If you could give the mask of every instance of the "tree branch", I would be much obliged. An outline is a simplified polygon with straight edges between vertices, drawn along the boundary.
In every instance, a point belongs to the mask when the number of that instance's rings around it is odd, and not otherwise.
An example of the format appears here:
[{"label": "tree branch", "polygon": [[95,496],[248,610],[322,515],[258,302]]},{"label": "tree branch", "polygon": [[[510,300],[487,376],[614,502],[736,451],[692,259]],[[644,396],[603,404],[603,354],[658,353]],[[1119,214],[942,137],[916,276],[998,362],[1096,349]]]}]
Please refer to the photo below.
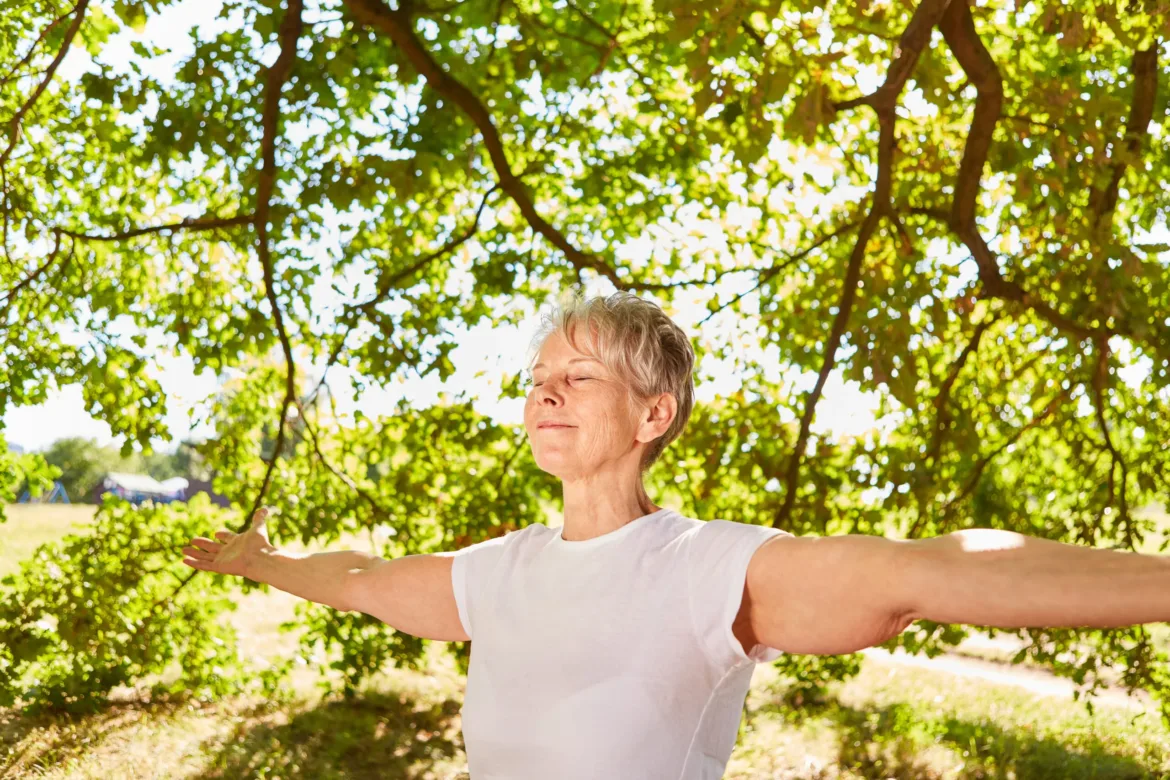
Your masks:
[{"label": "tree branch", "polygon": [[262,115],[262,167],[258,177],[255,227],[258,234],[258,255],[263,271],[266,297],[272,311],[286,364],[285,381],[285,393],[273,455],[262,484],[254,503],[253,513],[259,508],[270,485],[273,472],[283,446],[285,435],[285,421],[289,405],[295,401],[295,364],[291,345],[277,293],[268,229],[271,201],[276,181],[275,149],[279,132],[280,96],[294,66],[297,42],[302,32],[302,0],[289,0],[287,9],[281,21],[278,33],[282,49],[267,74]]},{"label": "tree branch", "polygon": [[740,24],[741,29],[761,47],[766,53],[768,49],[765,38],[759,33],[749,21],[746,17]]},{"label": "tree branch", "polygon": [[833,28],[848,31],[863,35],[872,36],[893,42],[898,40],[897,36],[888,33],[862,27],[862,26],[850,24],[835,24]]},{"label": "tree branch", "polygon": [[256,221],[255,215],[241,215],[233,217],[214,217],[208,216],[188,218],[175,223],[137,228],[110,235],[95,235],[59,228],[60,232],[73,238],[81,240],[104,242],[122,241],[145,235],[167,231],[189,230],[198,231],[252,224]]},{"label": "tree branch", "polygon": [[[276,180],[275,149],[279,126],[279,107],[281,92],[292,70],[296,55],[296,47],[303,28],[303,0],[289,0],[279,28],[281,52],[267,73],[262,116],[262,169],[259,173],[254,223],[258,234],[258,254],[263,270],[267,299],[272,310],[285,359],[285,394],[281,405],[277,433],[271,458],[268,462],[262,482],[249,513],[243,520],[241,531],[247,528],[270,488],[273,475],[284,446],[288,408],[295,402],[295,365],[290,342],[276,292],[268,228],[270,203]],[[200,572],[195,570],[185,577],[172,592],[152,606],[152,613],[167,603]]]},{"label": "tree branch", "polygon": [[471,239],[476,234],[481,216],[492,194],[502,187],[498,184],[490,188],[483,196],[470,226],[461,234],[449,240],[442,246],[418,259],[415,263],[388,276],[380,278],[376,295],[369,300],[359,304],[352,304],[347,307],[366,311],[385,300],[396,284],[418,272],[434,261],[449,254]]},{"label": "tree branch", "polygon": [[1007,280],[1002,276],[996,258],[977,229],[975,215],[982,174],[998,120],[1001,114],[1003,98],[1002,80],[998,68],[977,33],[968,2],[957,0],[951,3],[939,24],[940,30],[968,79],[977,89],[977,98],[957,178],[948,222],[954,232],[969,250],[978,268],[980,282],[988,296],[1017,302],[1031,309],[1057,327],[1082,338],[1093,336],[1094,330],[1062,314],[1053,307],[1033,296],[1016,282]]},{"label": "tree branch", "polygon": [[915,10],[895,49],[895,54],[882,85],[872,93],[835,104],[835,110],[840,111],[864,105],[877,109],[892,110],[922,51],[929,42],[932,29],[936,26],[949,6],[962,4],[964,0],[923,0]]},{"label": "tree branch", "polygon": [[972,337],[953,363],[933,402],[936,412],[936,424],[931,444],[923,461],[934,466],[940,455],[945,433],[951,422],[948,406],[952,389],[968,359],[978,350],[982,337],[998,318],[992,316],[977,325]]},{"label": "tree branch", "polygon": [[[314,427],[310,422],[306,413],[305,406],[302,402],[296,400],[296,404],[306,429],[309,433],[315,454],[320,462],[341,482],[367,502],[377,515],[383,520],[389,524],[391,520],[391,513],[382,506],[377,500],[345,473],[334,467],[322,451],[317,433]],[[408,536],[410,529],[406,529]]]},{"label": "tree branch", "polygon": [[774,264],[760,273],[755,286],[737,295],[711,312],[698,323],[700,327],[717,314],[757,290],[766,282],[787,268],[805,258],[814,251],[833,239],[851,232],[862,223],[862,219],[854,219],[842,225],[819,238],[807,247],[800,251],[786,256],[783,262]]},{"label": "tree branch", "polygon": [[1000,117],[1014,122],[1037,127],[1041,127],[1055,133],[1066,133],[1065,128],[1053,123],[1043,122],[1034,119],[1028,116],[1015,115],[1011,114],[1004,114]]},{"label": "tree branch", "polygon": [[382,31],[389,37],[433,89],[456,105],[468,116],[479,131],[495,171],[499,187],[512,199],[529,225],[559,249],[578,271],[589,268],[607,278],[620,290],[629,286],[618,277],[616,270],[595,256],[580,251],[566,237],[539,214],[526,188],[513,171],[501,138],[487,109],[474,93],[442,68],[423,45],[414,31],[410,3],[404,0],[397,10],[389,8],[382,0],[346,0],[347,5],[359,21]]},{"label": "tree branch", "polygon": [[1157,39],[1146,49],[1135,51],[1131,66],[1134,93],[1129,116],[1127,120],[1124,144],[1125,150],[1123,155],[1111,155],[1111,175],[1109,183],[1104,191],[1093,191],[1090,196],[1090,208],[1094,214],[1096,227],[1107,217],[1111,217],[1118,201],[1120,183],[1128,166],[1138,159],[1153,116],[1158,84],[1157,55],[1159,43]]},{"label": "tree branch", "polygon": [[[584,21],[602,34],[608,40],[601,60],[589,78],[592,78],[602,71],[609,57],[615,52],[620,56],[626,67],[638,77],[636,81],[640,87],[651,99],[662,113],[663,120],[681,136],[686,137],[690,131],[672,118],[670,109],[666,104],[648,85],[655,80],[634,62],[632,57],[626,50],[631,43],[641,42],[644,38],[633,41],[619,42],[618,35],[630,31],[622,26],[625,9],[625,1],[621,13],[616,21],[618,30],[612,31],[574,2],[567,3]],[[648,34],[647,39],[653,34]]]},{"label": "tree branch", "polygon": [[[357,304],[347,304],[344,308],[348,310],[359,310],[369,313],[370,309],[384,300],[398,283],[421,270],[432,262],[450,253],[472,238],[477,231],[479,221],[491,195],[499,186],[495,185],[485,193],[476,212],[472,223],[464,233],[451,239],[438,249],[425,255],[413,264],[389,276],[380,278],[376,294],[370,300]],[[317,384],[306,398],[306,403],[311,403],[317,396],[326,381],[329,370],[337,362],[344,347],[345,343],[356,324],[356,320],[350,322],[346,329],[335,341]]]},{"label": "tree branch", "polygon": [[356,325],[356,321],[350,323],[344,332],[338,336],[334,343],[319,380],[312,390],[306,397],[304,403],[309,404],[314,402],[319,394],[321,389],[327,385],[327,378],[329,370],[338,360],[348,338]]},{"label": "tree branch", "polygon": [[913,538],[928,513],[924,510],[923,491],[932,490],[928,502],[932,504],[935,497],[933,489],[936,475],[933,471],[937,466],[947,430],[952,420],[949,408],[950,394],[959,375],[971,356],[976,354],[984,334],[998,318],[994,315],[978,325],[967,344],[952,364],[932,403],[936,410],[935,426],[927,452],[921,461],[923,478],[915,491],[916,507],[916,516],[907,534],[907,538]]},{"label": "tree branch", "polygon": [[570,40],[597,51],[602,57],[601,65],[603,66],[605,61],[614,47],[615,43],[611,38],[606,43],[601,44],[559,29],[546,23],[537,15],[525,14],[522,9],[517,8],[517,17],[521,20],[538,28],[559,37]]},{"label": "tree branch", "polygon": [[[48,257],[43,264],[35,269],[5,294],[3,308],[0,312],[0,327],[7,328],[7,321],[8,313],[18,293],[42,275],[55,261],[60,249],[61,237],[61,231],[54,229],[54,246]],[[69,256],[71,259],[72,251]]]},{"label": "tree branch", "polygon": [[[929,41],[932,30],[948,7],[949,0],[924,0],[916,9],[900,39],[895,58],[881,87],[860,101],[874,109],[879,121],[878,170],[869,212],[862,223],[848,263],[837,313],[824,349],[824,358],[816,383],[806,398],[796,443],[785,474],[786,492],[784,500],[773,522],[774,527],[787,528],[796,499],[803,456],[809,439],[811,424],[825,385],[835,363],[836,353],[847,328],[861,275],[861,268],[868,242],[882,217],[892,214],[890,202],[895,144],[896,103],[923,49]],[[857,100],[837,105],[837,110],[859,104]]]},{"label": "tree branch", "polygon": [[[939,26],[944,38],[970,82],[976,87],[977,93],[971,125],[969,129],[952,200],[951,224],[962,238],[975,231],[975,210],[977,197],[981,188],[981,178],[996,126],[1002,110],[1003,96],[1002,80],[998,68],[977,34],[968,1],[958,0],[950,5]],[[981,265],[979,272],[998,275],[998,268],[993,265],[986,272]]]},{"label": "tree branch", "polygon": [[[1016,429],[1010,437],[989,453],[980,459],[960,493],[952,499],[942,508],[941,515],[947,517],[958,503],[965,499],[973,492],[990,462],[1000,454],[1015,443],[1028,431],[1034,428],[1054,413],[1069,394],[1069,390],[1062,390],[1042,411],[1035,415],[1025,424]],[[907,534],[908,539],[914,538],[922,517],[920,516]]]},{"label": "tree branch", "polygon": [[1132,523],[1129,516],[1127,496],[1128,478],[1128,467],[1123,456],[1114,444],[1105,414],[1106,403],[1105,394],[1109,379],[1109,360],[1111,352],[1106,338],[1101,337],[1095,340],[1097,359],[1092,382],[1093,402],[1096,419],[1101,431],[1104,446],[1110,456],[1110,463],[1107,481],[1107,496],[1096,524],[1099,528],[1104,514],[1112,505],[1117,497],[1115,478],[1115,472],[1120,465],[1122,481],[1119,503],[1119,525],[1124,527],[1124,544],[1132,551],[1134,544],[1134,537]]},{"label": "tree branch", "polygon": [[[985,299],[997,299],[1015,302],[1032,311],[1051,324],[1079,338],[1089,338],[1113,332],[1104,327],[1092,328],[1057,311],[1054,307],[1039,299],[1013,281],[1004,279],[999,271],[996,256],[977,231],[971,231],[965,239],[955,231],[949,214],[941,209],[926,207],[911,207],[909,212],[929,217],[944,224],[968,248],[979,269],[979,280],[983,288],[978,297]],[[986,267],[992,268],[993,281],[990,287],[982,270]]]},{"label": "tree branch", "polygon": [[512,463],[523,447],[526,436],[523,427],[521,427],[515,440],[512,449],[501,467],[499,477],[496,484],[496,493],[497,499],[502,497],[504,482],[508,475],[508,470]]},{"label": "tree branch", "polygon": [[0,84],[6,83],[12,79],[17,78],[16,74],[19,69],[30,62],[40,44],[44,41],[50,32],[60,23],[73,14],[76,10],[76,6],[70,9],[66,14],[55,18],[45,27],[26,53],[18,62],[13,65],[6,76],[0,79]]},{"label": "tree branch", "polygon": [[80,0],[77,5],[73,21],[65,34],[64,41],[56,56],[47,69],[44,77],[38,86],[13,117],[9,120],[6,134],[8,138],[8,145],[0,155],[0,168],[3,168],[16,145],[19,139],[22,119],[35,104],[50,83],[57,69],[69,50],[74,39],[83,23],[89,0]]}]

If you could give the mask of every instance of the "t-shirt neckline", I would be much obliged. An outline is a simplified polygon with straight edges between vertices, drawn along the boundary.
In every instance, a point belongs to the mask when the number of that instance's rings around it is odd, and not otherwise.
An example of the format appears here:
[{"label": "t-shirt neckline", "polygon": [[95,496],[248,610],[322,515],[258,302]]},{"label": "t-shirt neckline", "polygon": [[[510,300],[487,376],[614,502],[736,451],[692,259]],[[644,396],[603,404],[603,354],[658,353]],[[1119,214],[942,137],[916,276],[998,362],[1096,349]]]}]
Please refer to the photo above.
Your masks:
[{"label": "t-shirt neckline", "polygon": [[557,529],[553,537],[553,543],[561,549],[572,550],[591,549],[616,542],[631,533],[634,527],[642,525],[653,518],[660,517],[672,511],[668,508],[664,507],[654,512],[635,518],[619,528],[590,539],[582,540],[567,540],[562,537],[563,525]]}]

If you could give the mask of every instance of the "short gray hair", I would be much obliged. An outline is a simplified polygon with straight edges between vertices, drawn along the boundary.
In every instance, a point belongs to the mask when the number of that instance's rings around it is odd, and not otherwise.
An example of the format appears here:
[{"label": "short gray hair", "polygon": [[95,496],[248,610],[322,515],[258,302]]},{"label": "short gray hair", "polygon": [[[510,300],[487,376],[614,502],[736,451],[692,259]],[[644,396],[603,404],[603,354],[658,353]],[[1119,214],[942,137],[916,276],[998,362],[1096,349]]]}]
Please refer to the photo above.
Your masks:
[{"label": "short gray hair", "polygon": [[[598,359],[624,382],[632,402],[645,403],[653,396],[663,393],[673,394],[677,404],[677,413],[668,430],[648,446],[640,464],[643,471],[657,460],[668,445],[680,436],[687,423],[694,405],[693,375],[695,356],[689,337],[669,317],[656,302],[625,292],[587,298],[577,289],[569,288],[542,316],[541,323],[532,341],[529,371],[546,338],[558,332],[578,351]],[[596,334],[595,350],[577,340],[576,325],[584,325],[584,332]]]}]

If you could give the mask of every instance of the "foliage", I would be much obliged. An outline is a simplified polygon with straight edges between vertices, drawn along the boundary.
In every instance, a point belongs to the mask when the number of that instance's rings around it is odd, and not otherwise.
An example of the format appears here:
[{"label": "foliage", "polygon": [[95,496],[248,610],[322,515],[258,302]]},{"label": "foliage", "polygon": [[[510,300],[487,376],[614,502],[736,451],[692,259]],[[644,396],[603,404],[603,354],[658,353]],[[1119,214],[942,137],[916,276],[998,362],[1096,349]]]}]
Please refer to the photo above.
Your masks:
[{"label": "foliage", "polygon": [[[318,686],[328,693],[339,687],[347,701],[354,698],[362,681],[390,665],[419,670],[425,665],[425,640],[389,628],[375,618],[360,612],[338,613],[331,608],[305,601],[296,605],[298,619],[281,623],[281,630],[300,630],[300,657],[312,663],[320,675]],[[341,673],[340,686],[336,685],[328,675],[330,669]],[[340,656],[335,660],[327,660],[335,655]]]},{"label": "foliage", "polygon": [[862,657],[860,653],[827,656],[783,655],[772,663],[790,683],[785,690],[786,703],[795,709],[819,707],[830,701],[830,687],[833,683],[852,678],[860,673]]},{"label": "foliage", "polygon": [[35,497],[52,488],[53,481],[58,475],[56,469],[39,454],[18,452],[8,449],[3,436],[0,436],[0,522],[5,521],[4,507],[18,498],[20,493],[27,489]]},{"label": "foliage", "polygon": [[[331,541],[343,530],[393,528],[387,555],[447,549],[541,519],[539,501],[557,501],[555,486],[535,469],[517,432],[476,417],[464,401],[341,425],[324,372],[337,365],[354,373],[360,395],[411,375],[449,379],[458,328],[517,323],[568,281],[655,297],[673,314],[694,300],[710,314],[698,342],[702,379],[734,370],[743,388],[702,408],[651,480],[696,513],[774,525],[798,533],[888,533],[918,538],[973,526],[1003,528],[1065,541],[1136,548],[1149,532],[1132,509],[1170,496],[1170,255],[1161,240],[1170,203],[1166,1],[1034,2],[681,3],[371,0],[227,0],[221,26],[192,34],[192,52],[177,59],[131,36],[128,57],[111,42],[173,3],[79,2],[69,10],[38,0],[0,14],[1,207],[6,264],[0,264],[0,409],[42,401],[51,385],[80,383],[89,411],[138,445],[168,436],[149,335],[232,381],[217,410],[216,438],[200,448],[220,490],[246,509],[265,501],[286,509],[283,537]],[[855,438],[834,437],[813,425],[831,376],[854,381],[879,399],[882,426]],[[1164,692],[1147,635],[1084,630],[1078,640],[1100,659],[1124,658],[1128,678]],[[1066,635],[1031,631],[1027,654],[1050,661]],[[85,75],[68,81],[55,72],[68,47],[93,59]],[[962,633],[926,630],[916,650],[934,651]]]},{"label": "foliage", "polygon": [[78,437],[67,437],[53,442],[43,453],[44,460],[61,471],[59,479],[72,502],[83,501],[106,473],[113,471],[136,471],[130,459],[124,458],[115,448],[99,446],[95,440]]},{"label": "foliage", "polygon": [[148,457],[144,465],[146,472],[156,479],[162,480],[170,477],[181,476],[189,479],[210,480],[214,475],[208,466],[199,449],[201,442],[187,440],[180,442],[174,452],[157,452]]},{"label": "foliage", "polygon": [[234,631],[221,618],[236,607],[229,594],[232,584],[220,575],[201,578],[176,593],[174,585],[182,568],[174,551],[210,526],[219,527],[225,516],[201,494],[187,504],[131,506],[125,502],[108,498],[96,514],[92,531],[41,546],[17,573],[4,578],[0,606],[0,706],[10,707],[19,701],[29,712],[47,708],[60,711],[88,711],[105,705],[108,693],[117,686],[130,685],[148,675],[163,675],[176,660],[180,669],[173,680],[163,676],[151,686],[152,695],[191,696],[204,700],[240,690],[246,676],[236,652]]},{"label": "foliage", "polygon": [[[277,519],[268,523],[270,541],[278,546],[291,541],[328,544],[343,534],[377,529],[387,536],[374,551],[385,558],[455,549],[544,520],[543,504],[558,497],[556,481],[538,469],[529,452],[521,428],[498,424],[475,411],[469,402],[454,402],[415,410],[402,402],[394,414],[377,420],[360,416],[354,426],[331,426],[302,436],[293,454],[272,477],[269,500],[280,509]],[[414,669],[423,651],[423,643],[360,613],[343,613],[306,603],[286,629],[300,628],[301,655],[316,660],[320,669],[333,668],[342,672],[339,684],[326,677],[321,683],[350,697],[362,679],[388,663]],[[249,410],[266,407],[262,401],[240,393],[228,393],[215,408],[216,429],[230,433],[207,443],[205,450],[212,461],[229,465],[214,482],[215,490],[225,495],[246,495],[249,484],[263,479],[263,465],[247,452],[234,451],[233,425],[249,426]],[[450,643],[450,649],[464,672],[469,659],[467,643]],[[250,444],[260,447],[259,435]]]}]

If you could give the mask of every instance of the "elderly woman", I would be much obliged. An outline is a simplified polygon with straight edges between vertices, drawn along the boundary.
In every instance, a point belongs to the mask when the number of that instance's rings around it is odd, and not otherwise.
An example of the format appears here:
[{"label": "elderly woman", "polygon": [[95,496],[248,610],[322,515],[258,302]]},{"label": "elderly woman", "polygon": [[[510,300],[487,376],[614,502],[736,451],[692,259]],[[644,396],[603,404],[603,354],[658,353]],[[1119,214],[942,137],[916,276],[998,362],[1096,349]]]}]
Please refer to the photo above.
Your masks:
[{"label": "elderly woman", "polygon": [[196,569],[241,575],[316,602],[373,615],[400,631],[429,639],[473,641],[462,722],[472,780],[565,780],[569,778],[647,778],[705,780],[721,777],[731,752],[754,666],[785,653],[836,654],[856,651],[891,639],[917,619],[996,626],[1115,626],[1170,619],[1170,569],[1165,558],[1082,548],[1001,531],[969,530],[930,540],[900,541],[857,535],[802,539],[780,530],[721,519],[702,521],[654,504],[643,489],[642,474],[682,431],[693,406],[693,351],[686,335],[653,303],[623,293],[560,304],[546,317],[537,338],[524,422],[537,465],[563,481],[564,526],[533,525],[453,552],[386,560],[356,551],[296,554],[269,545],[261,509],[246,533],[194,539],[183,562]]}]

